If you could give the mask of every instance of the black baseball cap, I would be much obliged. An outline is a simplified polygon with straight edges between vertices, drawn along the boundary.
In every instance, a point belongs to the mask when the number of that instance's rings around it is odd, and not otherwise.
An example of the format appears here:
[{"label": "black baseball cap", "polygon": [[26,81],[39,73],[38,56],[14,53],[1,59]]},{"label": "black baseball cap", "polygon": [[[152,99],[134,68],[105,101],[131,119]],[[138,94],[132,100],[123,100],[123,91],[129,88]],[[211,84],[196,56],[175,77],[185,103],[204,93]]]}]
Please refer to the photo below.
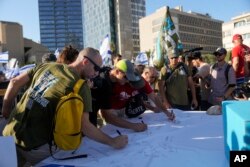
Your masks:
[{"label": "black baseball cap", "polygon": [[215,55],[226,55],[227,54],[227,50],[224,48],[218,47],[220,48],[217,48],[215,52],[212,53]]},{"label": "black baseball cap", "polygon": [[196,59],[200,59],[201,57],[201,52],[197,51],[195,52],[193,52],[193,58]]}]

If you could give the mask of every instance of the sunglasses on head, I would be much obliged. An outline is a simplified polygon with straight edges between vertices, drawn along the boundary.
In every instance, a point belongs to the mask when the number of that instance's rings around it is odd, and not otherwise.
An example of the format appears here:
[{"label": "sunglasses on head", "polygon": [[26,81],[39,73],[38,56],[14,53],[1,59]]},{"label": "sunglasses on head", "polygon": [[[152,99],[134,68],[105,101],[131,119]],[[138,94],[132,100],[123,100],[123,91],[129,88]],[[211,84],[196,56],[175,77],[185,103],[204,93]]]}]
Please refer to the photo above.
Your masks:
[{"label": "sunglasses on head", "polygon": [[101,68],[92,60],[88,57],[86,56],[83,57],[85,58],[91,62],[94,66],[94,70],[97,71],[97,72],[101,70]]}]

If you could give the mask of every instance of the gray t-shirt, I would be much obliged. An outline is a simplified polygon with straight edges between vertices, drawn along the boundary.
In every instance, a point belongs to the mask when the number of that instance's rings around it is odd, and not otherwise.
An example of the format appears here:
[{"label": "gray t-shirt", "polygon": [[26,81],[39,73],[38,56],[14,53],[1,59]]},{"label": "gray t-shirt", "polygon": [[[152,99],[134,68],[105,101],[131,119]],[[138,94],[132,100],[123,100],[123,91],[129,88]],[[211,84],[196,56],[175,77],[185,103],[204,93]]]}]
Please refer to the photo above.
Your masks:
[{"label": "gray t-shirt", "polygon": [[232,67],[231,66],[228,72],[228,82],[225,75],[225,71],[228,64],[229,63],[225,63],[223,66],[219,66],[216,64],[210,67],[211,82],[210,87],[211,87],[211,91],[208,102],[214,105],[221,105],[217,102],[216,98],[224,96],[228,88],[228,85],[232,84],[236,84],[235,72],[234,71]]}]

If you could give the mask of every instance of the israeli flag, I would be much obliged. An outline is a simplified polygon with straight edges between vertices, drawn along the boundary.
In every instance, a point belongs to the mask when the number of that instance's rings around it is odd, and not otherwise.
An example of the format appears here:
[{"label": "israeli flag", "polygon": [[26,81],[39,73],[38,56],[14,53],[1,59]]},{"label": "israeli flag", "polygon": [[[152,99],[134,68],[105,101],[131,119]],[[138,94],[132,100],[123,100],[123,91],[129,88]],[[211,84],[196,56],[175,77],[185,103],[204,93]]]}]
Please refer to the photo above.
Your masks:
[{"label": "israeli flag", "polygon": [[8,51],[6,52],[1,52],[0,55],[0,63],[8,63],[9,59],[9,56]]},{"label": "israeli flag", "polygon": [[6,79],[8,79],[8,80],[15,77],[15,76],[19,75],[19,71],[18,60],[14,58],[13,58],[8,62],[6,71],[4,71]]},{"label": "israeli flag", "polygon": [[112,67],[112,61],[111,52],[112,54],[110,47],[110,42],[109,35],[107,34],[104,39],[101,43],[100,50],[99,48],[100,54],[102,57],[103,62],[103,66],[107,66]]},{"label": "israeli flag", "polygon": [[32,69],[37,65],[35,64],[29,64],[24,66],[20,68],[19,69],[19,74],[21,74],[28,71],[28,70]]},{"label": "israeli flag", "polygon": [[148,65],[149,64],[147,54],[144,52],[142,52],[138,54],[135,60],[135,65]]},{"label": "israeli flag", "polygon": [[59,48],[57,48],[54,53],[54,54],[56,57],[57,59],[60,53],[59,50]]}]

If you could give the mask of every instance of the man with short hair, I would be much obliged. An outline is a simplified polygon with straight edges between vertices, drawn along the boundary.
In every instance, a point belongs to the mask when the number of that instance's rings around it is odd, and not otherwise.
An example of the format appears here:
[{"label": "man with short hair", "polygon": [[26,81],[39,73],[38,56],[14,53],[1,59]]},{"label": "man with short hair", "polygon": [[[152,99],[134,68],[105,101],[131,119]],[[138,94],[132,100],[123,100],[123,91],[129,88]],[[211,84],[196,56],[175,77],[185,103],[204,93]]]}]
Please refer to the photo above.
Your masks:
[{"label": "man with short hair", "polygon": [[[235,88],[236,82],[234,69],[225,61],[225,59],[227,52],[225,48],[219,48],[213,53],[217,60],[215,64],[210,67],[210,75],[211,80],[209,84],[211,89],[211,92],[208,101],[211,105],[221,105],[222,100],[232,99],[231,95]],[[229,68],[228,70],[227,72],[227,68]]]},{"label": "man with short hair", "polygon": [[[50,156],[50,149],[48,143],[50,138],[54,115],[58,103],[61,97],[70,93],[78,80],[82,78],[94,78],[98,73],[102,64],[102,59],[98,51],[92,48],[86,48],[80,52],[76,61],[69,65],[54,63],[46,63],[39,66],[12,79],[9,84],[4,98],[3,107],[3,116],[10,119],[3,132],[3,136],[13,136],[17,145],[17,149],[19,166],[25,165],[34,165],[49,156]],[[89,114],[92,110],[92,107],[90,90],[87,84],[83,84],[79,91],[79,94],[82,98],[84,102],[84,108],[81,125],[83,134],[97,141],[119,149],[125,147],[128,142],[127,136],[123,135],[116,137],[110,137],[92,125],[89,121]],[[11,104],[20,89],[25,86],[29,86],[27,90],[24,94],[22,98],[13,111],[10,112]],[[26,144],[31,141],[36,148],[27,149]],[[36,114],[28,114],[31,112],[35,112],[39,113],[44,112],[44,114],[39,114],[36,118]],[[38,126],[42,128],[43,133],[35,127],[39,127]],[[41,143],[45,143],[42,146]]]},{"label": "man with short hair", "polygon": [[201,102],[200,106],[203,111],[207,110],[208,109],[210,105],[208,103],[208,98],[210,91],[211,90],[205,87],[206,83],[206,80],[209,75],[210,69],[210,65],[208,63],[204,62],[202,57],[201,52],[194,52],[193,55],[193,64],[198,68],[198,72],[196,73],[194,77],[195,79],[199,79],[200,92]]},{"label": "man with short hair", "polygon": [[179,56],[178,51],[174,51],[172,52],[168,52],[169,62],[170,60],[169,68],[168,66],[164,66],[161,70],[159,80],[159,91],[161,95],[162,101],[166,108],[172,108],[170,107],[176,108],[182,110],[190,110],[190,107],[187,94],[188,86],[191,90],[192,98],[191,104],[195,109],[198,105],[198,104],[196,96],[194,83],[189,71],[187,65],[181,62],[178,62],[178,58]]},{"label": "man with short hair", "polygon": [[245,76],[249,75],[248,65],[247,64],[245,60],[245,56],[250,53],[250,48],[247,46],[243,44],[243,40],[242,35],[238,34],[235,34],[233,37],[232,41],[234,45],[233,49],[232,50],[232,65],[234,70],[236,74],[236,80],[237,86],[241,86],[244,82],[245,80]]}]

